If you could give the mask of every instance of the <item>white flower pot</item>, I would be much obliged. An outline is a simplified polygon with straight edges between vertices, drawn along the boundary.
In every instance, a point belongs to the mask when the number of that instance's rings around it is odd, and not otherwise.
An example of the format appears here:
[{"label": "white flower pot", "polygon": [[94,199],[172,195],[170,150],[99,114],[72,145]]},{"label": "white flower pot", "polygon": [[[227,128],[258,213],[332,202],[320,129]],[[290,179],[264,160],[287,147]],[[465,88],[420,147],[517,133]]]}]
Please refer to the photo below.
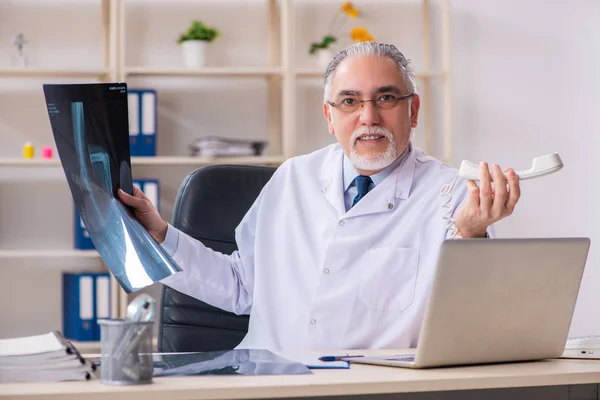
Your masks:
[{"label": "white flower pot", "polygon": [[317,62],[320,69],[325,70],[333,58],[334,56],[333,52],[329,49],[319,49],[316,53],[317,58]]},{"label": "white flower pot", "polygon": [[207,44],[207,41],[199,40],[189,40],[181,43],[183,58],[184,66],[187,68],[200,68],[205,66],[205,56]]}]

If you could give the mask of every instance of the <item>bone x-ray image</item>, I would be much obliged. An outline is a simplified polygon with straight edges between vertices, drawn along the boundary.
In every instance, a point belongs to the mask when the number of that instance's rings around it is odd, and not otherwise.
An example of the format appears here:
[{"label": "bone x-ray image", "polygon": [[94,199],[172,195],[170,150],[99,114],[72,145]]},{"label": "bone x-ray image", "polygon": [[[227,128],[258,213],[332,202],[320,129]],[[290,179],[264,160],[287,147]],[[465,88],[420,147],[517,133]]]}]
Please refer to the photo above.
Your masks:
[{"label": "bone x-ray image", "polygon": [[127,87],[126,83],[103,83],[99,84],[76,84],[54,85],[47,84],[43,86],[51,126],[61,162],[76,206],[95,246],[103,260],[126,293],[134,292],[181,270],[175,262],[134,217],[131,211],[116,198],[119,187],[129,194],[133,192],[129,145]]}]

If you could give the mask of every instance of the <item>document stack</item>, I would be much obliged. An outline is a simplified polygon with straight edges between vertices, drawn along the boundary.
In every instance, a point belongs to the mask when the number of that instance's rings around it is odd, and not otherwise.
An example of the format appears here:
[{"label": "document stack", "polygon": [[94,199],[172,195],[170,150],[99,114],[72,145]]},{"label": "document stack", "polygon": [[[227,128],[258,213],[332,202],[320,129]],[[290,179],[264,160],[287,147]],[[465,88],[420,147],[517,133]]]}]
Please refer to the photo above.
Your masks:
[{"label": "document stack", "polygon": [[206,137],[198,140],[189,145],[191,156],[202,157],[224,157],[247,156],[259,156],[264,155],[267,147],[267,142],[263,141],[231,139],[216,137]]},{"label": "document stack", "polygon": [[45,382],[79,380],[86,380],[91,379],[96,366],[82,357],[74,346],[64,338],[60,332],[54,331],[46,334],[24,337],[5,339],[0,339],[0,382]]}]

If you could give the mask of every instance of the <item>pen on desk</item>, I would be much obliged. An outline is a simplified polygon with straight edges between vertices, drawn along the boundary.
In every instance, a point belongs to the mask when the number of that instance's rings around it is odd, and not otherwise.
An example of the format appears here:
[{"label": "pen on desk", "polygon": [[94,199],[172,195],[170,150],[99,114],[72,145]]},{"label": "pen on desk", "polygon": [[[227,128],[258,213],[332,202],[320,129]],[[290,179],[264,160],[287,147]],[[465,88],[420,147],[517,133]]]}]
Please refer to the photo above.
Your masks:
[{"label": "pen on desk", "polygon": [[328,362],[331,361],[343,361],[348,358],[352,358],[365,357],[362,355],[356,355],[350,356],[352,355],[349,355],[345,356],[325,356],[319,357],[319,360]]}]

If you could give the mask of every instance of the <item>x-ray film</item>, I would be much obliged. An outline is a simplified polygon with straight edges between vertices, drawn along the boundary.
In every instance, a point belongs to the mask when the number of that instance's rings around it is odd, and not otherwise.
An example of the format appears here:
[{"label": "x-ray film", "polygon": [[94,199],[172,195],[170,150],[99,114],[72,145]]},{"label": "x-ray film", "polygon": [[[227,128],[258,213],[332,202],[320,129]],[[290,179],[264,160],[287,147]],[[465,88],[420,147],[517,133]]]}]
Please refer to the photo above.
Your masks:
[{"label": "x-ray film", "polygon": [[94,244],[102,259],[123,289],[128,293],[137,291],[181,270],[176,263],[133,216],[131,211],[116,198],[119,187],[131,195],[133,189],[130,158],[127,89],[126,83],[102,83],[96,84],[43,85],[50,121],[60,159],[76,206]]}]

